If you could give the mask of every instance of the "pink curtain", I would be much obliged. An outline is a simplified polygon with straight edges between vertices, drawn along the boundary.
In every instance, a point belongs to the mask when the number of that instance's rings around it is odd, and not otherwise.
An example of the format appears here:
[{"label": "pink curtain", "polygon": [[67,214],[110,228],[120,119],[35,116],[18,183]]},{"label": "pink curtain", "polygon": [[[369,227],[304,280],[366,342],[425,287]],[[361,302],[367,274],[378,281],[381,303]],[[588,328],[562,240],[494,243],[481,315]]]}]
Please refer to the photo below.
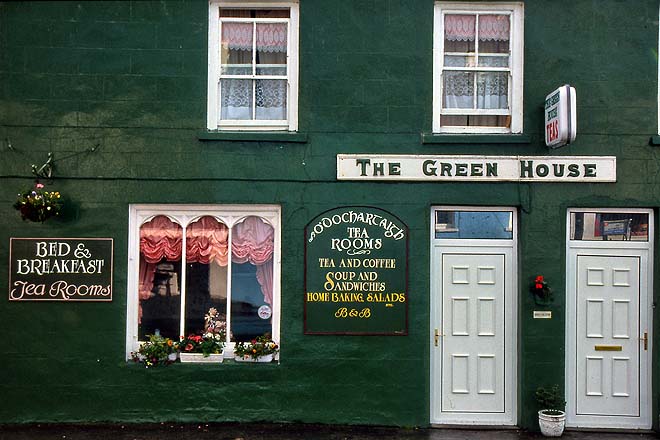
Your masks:
[{"label": "pink curtain", "polygon": [[[258,23],[256,26],[256,45],[258,51],[267,52],[286,52],[287,48],[287,25],[284,23]],[[232,50],[252,51],[253,47],[253,27],[252,23],[223,22],[221,40],[222,45]]]},{"label": "pink curtain", "polygon": [[209,216],[205,216],[189,225],[186,231],[186,258],[188,262],[196,262],[205,264],[209,264],[211,261],[215,262],[220,266],[226,266],[228,263],[228,228],[214,218]]},{"label": "pink curtain", "polygon": [[144,224],[140,229],[140,251],[148,263],[157,263],[164,258],[170,261],[178,261],[181,259],[182,241],[182,227],[175,223],[165,216],[156,216],[150,221]]},{"label": "pink curtain", "polygon": [[[475,37],[476,15],[469,15],[449,14],[445,16],[445,39],[451,41],[474,41]],[[509,41],[510,20],[508,15],[479,15],[479,40],[486,41],[490,40],[499,41]]]},{"label": "pink curtain", "polygon": [[[248,262],[257,266],[257,277],[266,303],[272,306],[273,286],[273,267],[274,229],[258,217],[250,216],[233,227],[232,248],[232,261],[241,264]],[[156,264],[164,258],[170,261],[181,261],[182,237],[182,227],[165,216],[158,216],[142,226],[140,230],[140,251],[143,256],[140,260],[139,289],[140,300],[148,299],[152,289]],[[228,266],[228,228],[213,217],[206,216],[189,225],[186,231],[186,261],[207,264],[214,262],[221,266]]]}]

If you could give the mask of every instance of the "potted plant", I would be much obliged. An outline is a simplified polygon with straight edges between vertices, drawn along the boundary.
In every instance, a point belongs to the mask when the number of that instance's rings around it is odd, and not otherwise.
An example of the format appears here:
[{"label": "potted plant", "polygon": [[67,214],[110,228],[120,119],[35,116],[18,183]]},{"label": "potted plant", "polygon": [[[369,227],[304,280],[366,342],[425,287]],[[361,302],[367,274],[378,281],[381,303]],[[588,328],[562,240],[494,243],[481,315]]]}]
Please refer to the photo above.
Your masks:
[{"label": "potted plant", "polygon": [[241,362],[272,362],[274,355],[279,351],[279,347],[271,338],[271,334],[267,333],[257,337],[249,342],[237,342],[234,351],[236,361]]},{"label": "potted plant", "polygon": [[20,214],[23,220],[29,220],[35,222],[43,222],[52,217],[60,214],[61,208],[61,196],[59,192],[55,191],[43,191],[44,185],[37,182],[34,187],[26,190],[18,195],[17,199],[13,206]]},{"label": "potted plant", "polygon": [[145,367],[155,367],[159,365],[168,365],[176,360],[177,348],[177,344],[171,339],[157,334],[155,335],[148,335],[149,340],[141,344],[141,345],[137,352],[131,353],[132,361],[144,363]]},{"label": "potted plant", "polygon": [[553,437],[557,437],[561,436],[564,430],[565,422],[565,414],[564,409],[566,403],[560,390],[559,385],[555,384],[549,390],[542,387],[536,389],[535,396],[541,410],[538,411],[539,423],[540,428],[543,435]]},{"label": "potted plant", "polygon": [[219,319],[219,312],[214,308],[210,308],[208,313],[205,316],[205,331],[201,334],[192,334],[187,337],[183,337],[179,343],[179,357],[182,362],[223,362],[224,356],[224,348],[226,333],[226,322]]}]

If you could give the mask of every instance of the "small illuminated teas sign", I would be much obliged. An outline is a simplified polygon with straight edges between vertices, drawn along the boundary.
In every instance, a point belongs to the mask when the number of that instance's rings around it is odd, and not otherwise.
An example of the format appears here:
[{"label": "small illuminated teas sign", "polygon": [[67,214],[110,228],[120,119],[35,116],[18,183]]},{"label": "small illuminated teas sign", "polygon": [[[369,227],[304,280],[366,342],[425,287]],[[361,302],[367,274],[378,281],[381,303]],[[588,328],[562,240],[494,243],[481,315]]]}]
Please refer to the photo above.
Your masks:
[{"label": "small illuminated teas sign", "polygon": [[574,141],[576,137],[577,119],[576,104],[576,93],[574,88],[568,85],[564,85],[555,90],[546,97],[545,104],[545,141],[546,145],[552,148],[557,148],[570,143]]}]

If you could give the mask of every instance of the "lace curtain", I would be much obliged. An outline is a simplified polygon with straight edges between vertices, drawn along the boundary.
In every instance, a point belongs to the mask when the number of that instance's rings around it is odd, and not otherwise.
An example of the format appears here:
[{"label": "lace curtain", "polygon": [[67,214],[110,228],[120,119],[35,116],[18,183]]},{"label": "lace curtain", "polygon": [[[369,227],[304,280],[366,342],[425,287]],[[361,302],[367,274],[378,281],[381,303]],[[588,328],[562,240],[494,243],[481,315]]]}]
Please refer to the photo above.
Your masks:
[{"label": "lace curtain", "polygon": [[[447,14],[444,21],[445,29],[445,39],[449,41],[475,41],[476,15]],[[479,14],[479,41],[509,41],[510,20],[508,15],[483,15]]]},{"label": "lace curtain", "polygon": [[[234,226],[232,237],[232,261],[240,264],[248,262],[256,267],[256,275],[266,303],[272,306],[273,290],[273,267],[274,229],[257,217],[251,216]],[[164,259],[168,261],[181,261],[183,236],[182,227],[161,214],[143,225],[140,230],[140,249],[139,296],[140,300],[148,299],[153,288],[153,282],[157,264]],[[215,263],[220,266],[227,266],[229,258],[228,251],[228,228],[213,217],[206,216],[188,226],[186,230],[186,261],[207,264]]]},{"label": "lace curtain", "polygon": [[[256,75],[273,75],[286,77],[287,67],[287,42],[288,26],[284,23],[257,23],[255,27],[253,23],[235,22],[222,22],[221,42],[224,74],[251,75],[253,66],[253,48],[256,48]],[[274,79],[221,79],[221,120],[253,120],[253,111],[255,120],[285,120],[287,116],[287,81]]]}]

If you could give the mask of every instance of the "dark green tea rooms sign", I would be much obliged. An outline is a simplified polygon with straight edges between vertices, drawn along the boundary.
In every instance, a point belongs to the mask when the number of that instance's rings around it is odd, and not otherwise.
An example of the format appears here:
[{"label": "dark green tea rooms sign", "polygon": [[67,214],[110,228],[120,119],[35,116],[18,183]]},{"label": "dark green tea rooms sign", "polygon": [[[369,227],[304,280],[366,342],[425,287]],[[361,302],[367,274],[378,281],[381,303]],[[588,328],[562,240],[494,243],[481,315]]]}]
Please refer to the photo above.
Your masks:
[{"label": "dark green tea rooms sign", "polygon": [[10,256],[9,301],[45,300],[56,301],[112,301],[113,240],[107,238],[10,238]]},{"label": "dark green tea rooms sign", "polygon": [[306,242],[305,305],[305,334],[380,335],[407,335],[407,251],[408,231],[403,222],[389,212],[374,207],[343,207],[331,210],[319,215],[308,224],[305,231]]}]

